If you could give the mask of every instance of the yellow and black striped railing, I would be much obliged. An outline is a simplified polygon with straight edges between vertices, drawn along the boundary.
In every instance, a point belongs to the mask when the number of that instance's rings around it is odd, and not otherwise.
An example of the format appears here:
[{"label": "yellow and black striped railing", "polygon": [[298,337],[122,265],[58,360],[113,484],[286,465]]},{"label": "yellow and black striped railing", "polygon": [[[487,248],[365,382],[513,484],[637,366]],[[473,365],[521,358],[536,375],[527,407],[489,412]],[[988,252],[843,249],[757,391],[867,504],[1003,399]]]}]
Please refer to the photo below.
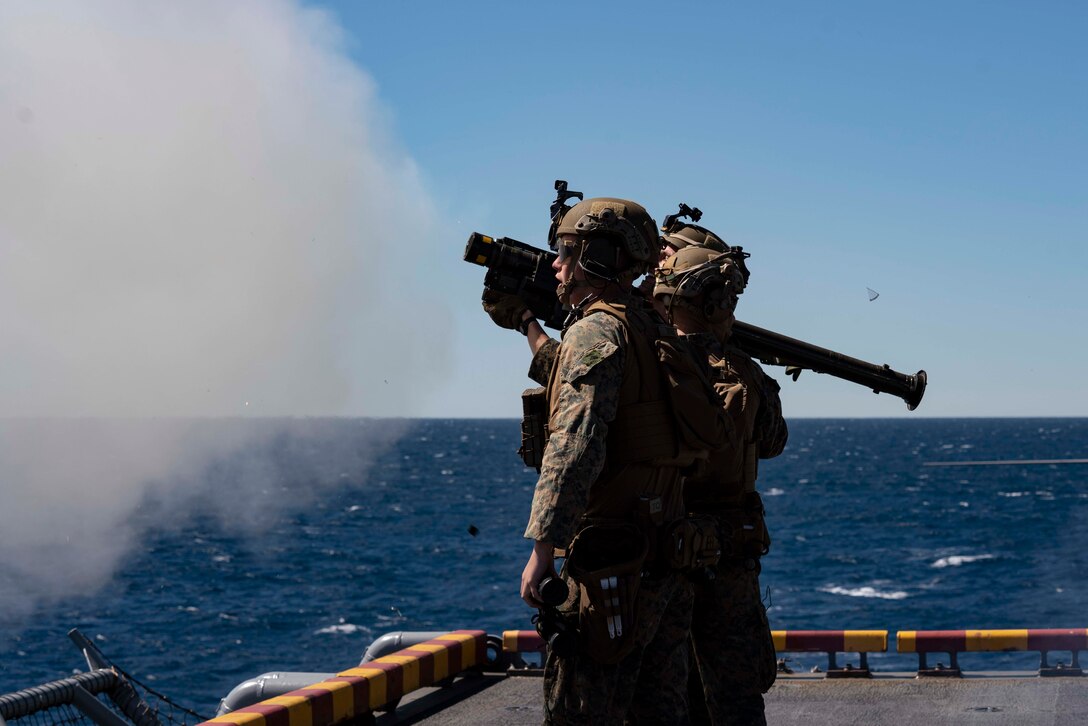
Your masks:
[{"label": "yellow and black striped railing", "polygon": [[[776,653],[795,652],[822,652],[828,655],[828,666],[825,674],[827,678],[856,677],[870,677],[871,673],[868,663],[868,653],[887,651],[887,630],[837,630],[815,631],[797,630],[793,631],[772,631]],[[859,665],[846,664],[840,667],[836,660],[839,653],[857,653],[859,657]],[[780,672],[790,673],[783,659],[780,663]]]},{"label": "yellow and black striped railing", "polygon": [[[1040,653],[1039,676],[1075,676],[1083,674],[1079,664],[1079,651],[1088,649],[1088,629],[1072,629],[953,630],[949,631],[898,631],[896,639],[898,653],[917,653],[919,657],[918,675],[923,676],[960,676],[961,672],[958,662],[958,654],[966,652],[989,652],[1036,651]],[[1053,665],[1048,664],[1048,654],[1055,651],[1071,653],[1070,665]],[[926,656],[931,653],[949,654],[950,664],[947,668],[940,664],[930,669]]]},{"label": "yellow and black striped railing", "polygon": [[358,718],[397,701],[403,696],[417,689],[437,683],[467,670],[483,666],[487,661],[487,637],[484,631],[458,630],[344,671],[331,678],[212,719],[204,724],[232,724],[239,726],[329,726]]},{"label": "yellow and black striped railing", "polygon": [[[829,666],[826,672],[827,677],[863,677],[869,675],[867,654],[871,652],[886,652],[888,630],[839,630],[835,631],[772,631],[776,652],[823,652],[828,654]],[[545,643],[535,631],[512,630],[503,632],[503,650],[508,658],[525,653],[544,653]],[[839,653],[859,653],[860,665],[839,667],[835,656]]]}]

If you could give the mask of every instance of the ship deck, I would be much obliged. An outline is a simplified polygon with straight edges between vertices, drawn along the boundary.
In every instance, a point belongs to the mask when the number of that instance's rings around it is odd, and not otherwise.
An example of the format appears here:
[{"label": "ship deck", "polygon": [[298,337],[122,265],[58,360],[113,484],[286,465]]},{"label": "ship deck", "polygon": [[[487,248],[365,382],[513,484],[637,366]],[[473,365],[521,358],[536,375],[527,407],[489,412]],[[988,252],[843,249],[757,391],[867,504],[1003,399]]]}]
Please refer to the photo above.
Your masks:
[{"label": "ship deck", "polygon": [[[766,697],[768,723],[778,726],[839,726],[847,724],[923,723],[932,725],[973,724],[1024,726],[1088,723],[1088,677],[1040,678],[1032,672],[974,672],[962,678],[916,678],[914,673],[877,673],[870,679],[826,679],[818,675],[800,674],[781,676]],[[540,724],[543,718],[541,678],[527,675],[484,675],[458,679],[452,686],[441,689],[425,689],[404,700],[395,712],[379,716],[377,724],[419,724],[519,726]]]}]

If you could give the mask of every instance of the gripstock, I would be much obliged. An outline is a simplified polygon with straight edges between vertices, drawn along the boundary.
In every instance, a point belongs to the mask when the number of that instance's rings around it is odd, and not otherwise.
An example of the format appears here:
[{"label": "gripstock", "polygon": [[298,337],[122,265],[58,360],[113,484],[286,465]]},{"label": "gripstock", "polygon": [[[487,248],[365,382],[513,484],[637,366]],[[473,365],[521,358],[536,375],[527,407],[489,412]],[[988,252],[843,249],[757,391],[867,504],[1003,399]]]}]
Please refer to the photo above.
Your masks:
[{"label": "gripstock", "polygon": [[543,250],[510,238],[493,238],[473,231],[467,242],[463,259],[468,262],[488,268],[484,280],[485,290],[514,295],[521,299],[543,325],[560,330],[567,315],[557,296],[558,283],[551,265],[558,255],[548,250]]},{"label": "gripstock", "polygon": [[[927,374],[923,369],[912,375],[895,371],[887,365],[877,365],[737,320],[733,325],[731,343],[765,364],[783,366],[794,369],[806,369],[829,375],[870,388],[876,393],[889,393],[905,401],[910,411],[916,409],[923,397],[927,383]],[[467,242],[464,260],[488,268],[484,283],[485,289],[515,295],[521,298],[546,327],[560,330],[567,314],[556,297],[557,282],[551,266],[556,254],[509,238],[493,238],[474,232]],[[788,371],[796,378],[799,370]]]}]

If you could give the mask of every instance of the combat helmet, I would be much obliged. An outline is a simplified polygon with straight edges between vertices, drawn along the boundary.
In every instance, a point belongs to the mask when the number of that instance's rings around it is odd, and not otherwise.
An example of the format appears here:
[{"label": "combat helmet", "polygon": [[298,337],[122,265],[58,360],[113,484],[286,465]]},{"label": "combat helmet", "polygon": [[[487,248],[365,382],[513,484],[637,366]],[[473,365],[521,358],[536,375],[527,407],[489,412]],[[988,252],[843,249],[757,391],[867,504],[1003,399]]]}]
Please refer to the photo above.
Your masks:
[{"label": "combat helmet", "polygon": [[678,251],[686,247],[694,245],[701,246],[721,252],[726,252],[729,248],[725,241],[706,228],[695,224],[675,224],[671,230],[664,230],[661,239],[663,244],[669,246]]},{"label": "combat helmet", "polygon": [[[662,235],[660,239],[660,244],[663,251],[667,247],[672,249],[673,253],[690,245],[701,245],[723,252],[728,251],[729,247],[724,240],[709,230],[696,224],[701,218],[703,213],[699,208],[690,206],[685,203],[680,203],[678,212],[666,216],[661,228]],[[686,217],[690,219],[690,223],[681,220]]]},{"label": "combat helmet", "polygon": [[736,307],[737,298],[744,290],[746,283],[744,260],[748,255],[738,247],[723,251],[710,247],[692,244],[684,247],[667,259],[654,271],[655,283],[653,295],[662,300],[670,312],[674,306],[685,307],[694,311],[713,323],[726,320]]},{"label": "combat helmet", "polygon": [[[658,244],[656,223],[643,206],[629,200],[605,197],[583,200],[568,209],[554,226],[550,241],[553,248],[557,248],[559,235],[569,234],[578,236],[582,250],[579,263],[586,271],[603,278],[613,280],[622,275],[636,276],[645,270],[653,261]],[[616,269],[616,248],[625,253],[631,264],[624,269]]]}]

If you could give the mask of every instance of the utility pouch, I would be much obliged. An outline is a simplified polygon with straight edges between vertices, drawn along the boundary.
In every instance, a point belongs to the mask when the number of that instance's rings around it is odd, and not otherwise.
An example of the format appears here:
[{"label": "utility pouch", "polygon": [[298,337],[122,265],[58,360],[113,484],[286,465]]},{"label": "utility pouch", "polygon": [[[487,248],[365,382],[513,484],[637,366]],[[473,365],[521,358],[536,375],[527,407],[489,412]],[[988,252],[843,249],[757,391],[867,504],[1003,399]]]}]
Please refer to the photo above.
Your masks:
[{"label": "utility pouch", "polygon": [[633,650],[637,642],[637,602],[643,564],[648,552],[647,539],[633,524],[596,524],[585,527],[574,538],[565,564],[566,572],[579,586],[579,629],[585,654],[597,662],[609,664],[617,663]]},{"label": "utility pouch", "polygon": [[707,371],[700,367],[694,355],[681,340],[675,337],[662,337],[654,341],[666,389],[682,444],[689,450],[704,451],[714,451],[722,447],[727,441],[729,425],[722,403],[710,381]]},{"label": "utility pouch", "polygon": [[720,561],[722,550],[718,532],[718,523],[715,517],[704,515],[690,515],[674,523],[663,538],[666,550],[663,554],[663,559],[671,570],[688,571],[713,566]]},{"label": "utility pouch", "polygon": [[735,560],[744,559],[757,559],[769,552],[770,538],[765,522],[762,502],[757,492],[746,492],[740,506],[736,506],[716,511],[716,516],[721,531],[723,558]]},{"label": "utility pouch", "polygon": [[523,414],[521,425],[521,445],[517,453],[527,466],[535,469],[539,472],[541,468],[544,449],[547,441],[548,405],[545,388],[539,387],[525,390],[522,394]]}]

